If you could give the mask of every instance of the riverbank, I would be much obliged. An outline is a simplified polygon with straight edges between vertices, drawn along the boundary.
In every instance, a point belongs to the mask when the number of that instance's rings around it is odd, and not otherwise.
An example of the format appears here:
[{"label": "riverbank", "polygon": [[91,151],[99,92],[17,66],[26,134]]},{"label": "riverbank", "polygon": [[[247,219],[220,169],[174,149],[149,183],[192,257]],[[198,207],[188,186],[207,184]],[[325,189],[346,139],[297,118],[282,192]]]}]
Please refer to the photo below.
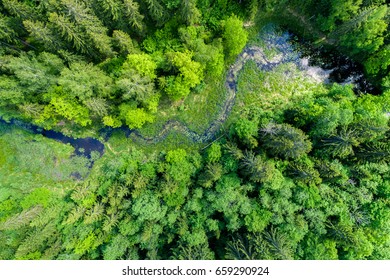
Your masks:
[{"label": "riverbank", "polygon": [[[108,129],[102,130],[99,134],[99,138],[108,140],[113,133],[122,132],[136,143],[143,145],[153,145],[164,141],[171,133],[181,134],[190,140],[190,142],[206,144],[218,137],[222,127],[231,114],[236,101],[238,80],[240,72],[249,61],[253,61],[260,72],[270,72],[284,64],[294,64],[298,71],[302,71],[303,75],[316,83],[324,82],[328,79],[329,71],[324,71],[318,67],[309,66],[305,58],[301,58],[299,52],[294,49],[293,45],[289,42],[291,35],[285,32],[280,32],[276,31],[275,27],[267,26],[260,34],[256,40],[257,44],[252,43],[247,46],[237,58],[234,64],[230,66],[227,72],[224,84],[226,93],[224,99],[218,107],[218,111],[215,117],[203,132],[196,132],[190,128],[190,124],[174,119],[167,121],[162,127],[157,134],[150,136],[144,136],[141,130],[131,130],[124,127],[116,129]],[[16,120],[11,120],[9,124],[25,129],[35,134],[40,134],[51,139],[54,139],[63,143],[72,145],[75,149],[75,155],[81,155],[91,159],[91,152],[98,152],[101,156],[104,152],[104,142],[90,137],[86,138],[74,138],[52,130],[46,130],[35,125]]]}]

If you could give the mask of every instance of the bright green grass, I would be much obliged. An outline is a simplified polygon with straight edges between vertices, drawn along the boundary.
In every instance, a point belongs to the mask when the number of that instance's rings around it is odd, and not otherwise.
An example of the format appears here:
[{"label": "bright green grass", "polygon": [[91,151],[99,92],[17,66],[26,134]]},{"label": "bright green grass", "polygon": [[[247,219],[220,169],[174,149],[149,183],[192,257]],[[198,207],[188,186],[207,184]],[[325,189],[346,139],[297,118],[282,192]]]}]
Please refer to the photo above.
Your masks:
[{"label": "bright green grass", "polygon": [[[155,123],[147,124],[139,130],[141,134],[146,137],[155,137],[160,133],[166,123],[171,120],[175,120],[180,122],[191,130],[202,135],[205,131],[216,118],[220,111],[222,105],[226,98],[227,92],[225,85],[226,74],[217,79],[206,79],[202,89],[198,92],[193,92],[182,101],[173,102],[167,98],[161,100],[158,112],[157,111]],[[166,151],[178,148],[182,148],[188,150],[195,150],[201,148],[207,144],[195,143],[185,135],[179,131],[172,129],[166,138],[155,144],[146,143],[138,139],[131,136],[127,140],[124,135],[116,134],[110,139],[109,144],[112,143],[111,148],[122,150],[127,147],[134,146],[138,148],[142,148],[146,153],[152,153],[155,151]]]},{"label": "bright green grass", "polygon": [[276,67],[272,71],[266,72],[260,70],[253,61],[248,61],[241,71],[238,78],[238,86],[236,100],[231,116],[229,118],[229,123],[240,117],[253,113],[254,110],[271,113],[276,115],[289,107],[289,105],[308,95],[325,90],[324,85],[314,80],[304,72],[298,69],[294,64],[290,63],[282,64]]},{"label": "bright green grass", "polygon": [[[225,72],[221,77],[217,78],[206,77],[202,89],[196,93],[194,92],[184,99],[173,103],[169,98],[163,97],[160,101],[158,112],[156,114],[155,122],[151,124],[147,124],[139,130],[144,136],[151,137],[157,135],[161,130],[166,122],[170,120],[176,120],[180,121],[190,129],[201,135],[215,119],[221,109],[221,106],[224,102],[227,96],[227,90],[225,86],[226,76]],[[248,43],[253,44],[259,43],[258,38],[259,30],[269,23],[269,15],[259,11],[259,15],[255,17],[256,21],[247,28],[249,35]],[[162,141],[163,145],[170,144],[169,138]],[[175,136],[181,138],[178,133],[174,132],[172,138]]]},{"label": "bright green grass", "polygon": [[142,149],[145,153],[150,154],[156,153],[165,152],[179,148],[184,149],[188,151],[193,151],[201,149],[208,144],[203,144],[195,143],[183,134],[179,132],[173,131],[170,132],[165,139],[157,143],[147,143],[135,137],[131,136],[127,138],[123,132],[117,131],[110,138],[106,143],[106,153],[103,157],[121,154],[124,153],[129,152],[131,147],[135,147],[139,149]]},{"label": "bright green grass", "polygon": [[190,129],[200,134],[204,132],[215,118],[220,110],[220,108],[226,97],[225,78],[225,74],[218,79],[206,79],[202,88],[199,92],[193,92],[183,100],[173,102],[166,97],[163,97],[160,103],[156,116],[155,122],[151,124],[147,124],[139,131],[145,136],[149,137],[157,135],[161,130],[166,122],[170,120],[176,120],[181,122]]},{"label": "bright green grass", "polygon": [[6,126],[0,123],[0,189],[12,189],[14,193],[28,193],[34,188],[41,187],[45,187],[49,189],[56,189],[61,192],[64,189],[75,185],[75,179],[72,175],[77,173],[84,177],[88,174],[88,159],[81,157],[75,157],[71,156],[73,152],[74,148],[51,139],[46,138],[41,135],[34,135],[20,129]]}]

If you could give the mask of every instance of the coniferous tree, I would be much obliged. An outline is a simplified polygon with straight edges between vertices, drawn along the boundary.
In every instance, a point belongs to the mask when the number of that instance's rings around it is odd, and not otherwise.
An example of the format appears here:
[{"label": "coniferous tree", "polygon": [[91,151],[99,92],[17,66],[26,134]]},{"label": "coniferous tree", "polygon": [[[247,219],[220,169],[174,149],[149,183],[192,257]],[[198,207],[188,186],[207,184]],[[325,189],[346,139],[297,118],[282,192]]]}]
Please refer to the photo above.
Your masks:
[{"label": "coniferous tree", "polygon": [[64,66],[62,61],[60,58],[53,54],[42,52],[36,57],[34,53],[30,52],[28,53],[23,53],[18,57],[12,57],[5,66],[17,77],[20,86],[20,90],[25,93],[25,99],[35,103],[39,99],[39,95],[47,91],[57,83],[57,76]]},{"label": "coniferous tree", "polygon": [[38,15],[31,6],[30,6],[25,3],[21,2],[17,0],[3,0],[2,3],[4,7],[8,12],[10,14],[22,20],[30,20],[37,19]]},{"label": "coniferous tree", "polygon": [[84,102],[94,97],[106,98],[110,96],[112,91],[112,79],[105,74],[102,70],[93,64],[89,64],[77,62],[78,63],[72,63],[69,68],[65,68],[61,71],[61,75],[58,80],[58,84],[62,86],[63,92],[72,97]]},{"label": "coniferous tree", "polygon": [[162,5],[159,1],[160,0],[145,0],[149,13],[149,14],[152,18],[158,25],[162,25],[164,21],[165,21],[167,16],[165,8]]},{"label": "coniferous tree", "polygon": [[19,110],[23,113],[23,115],[29,118],[36,119],[38,119],[41,115],[43,112],[44,106],[36,103],[26,103],[18,106]]},{"label": "coniferous tree", "polygon": [[333,157],[337,157],[344,158],[350,155],[353,155],[354,153],[353,147],[355,147],[359,145],[359,143],[356,138],[354,130],[343,128],[338,134],[329,138],[326,138],[322,140],[323,144],[323,146],[327,147],[327,149]]},{"label": "coniferous tree", "polygon": [[207,188],[212,186],[212,184],[220,179],[223,174],[223,169],[220,163],[211,163],[206,166],[206,168],[205,172],[200,175],[199,178],[199,184]]},{"label": "coniferous tree", "polygon": [[61,42],[58,37],[56,37],[52,30],[49,28],[43,23],[39,21],[34,21],[26,20],[22,22],[26,30],[30,33],[30,37],[44,45],[45,49],[51,51],[56,51],[61,49],[66,47],[61,44]]},{"label": "coniferous tree", "polygon": [[317,170],[312,166],[306,162],[294,162],[289,165],[288,170],[288,174],[293,178],[298,181],[300,181],[304,182],[308,184],[312,183],[316,184],[320,184],[322,180],[321,179]]},{"label": "coniferous tree", "polygon": [[291,248],[289,245],[287,237],[285,235],[275,228],[271,228],[270,230],[264,232],[264,239],[267,243],[269,252],[274,257],[272,258],[278,259],[285,260],[294,258],[293,257]]},{"label": "coniferous tree", "polygon": [[355,18],[350,20],[354,25],[347,34],[341,37],[341,45],[347,47],[352,55],[359,55],[364,57],[362,58],[367,58],[371,54],[378,50],[380,46],[384,43],[384,39],[383,34],[386,30],[388,25],[384,19],[387,13],[387,5],[383,5],[372,9],[373,8],[361,11],[362,16],[358,15],[356,21]]},{"label": "coniferous tree", "polygon": [[188,25],[192,25],[199,22],[201,14],[200,13],[196,6],[196,0],[183,0],[181,3],[181,16],[184,22]]},{"label": "coniferous tree", "polygon": [[236,160],[239,160],[243,158],[244,157],[244,153],[238,148],[234,142],[229,142],[225,144],[224,147],[229,154],[233,156]]},{"label": "coniferous tree", "polygon": [[174,250],[171,258],[175,260],[213,260],[214,258],[214,253],[209,249],[208,244],[200,244],[195,246],[191,246],[185,245],[181,242]]},{"label": "coniferous tree", "polygon": [[114,30],[112,36],[114,40],[114,45],[117,45],[119,49],[121,54],[125,55],[130,54],[135,52],[136,50],[132,41],[131,37],[126,33],[120,30]]},{"label": "coniferous tree", "polygon": [[99,51],[103,55],[107,57],[113,56],[114,54],[111,48],[111,39],[107,34],[108,30],[102,23],[89,7],[80,2],[73,0],[61,0],[62,5],[64,6],[67,13],[76,24],[78,27],[82,27],[88,37],[91,41],[91,45]]},{"label": "coniferous tree", "polygon": [[271,154],[285,158],[291,158],[296,159],[304,155],[310,151],[312,147],[311,143],[306,135],[300,130],[287,124],[279,124],[274,126],[271,133],[261,130],[261,134],[264,146]]},{"label": "coniferous tree", "polygon": [[55,12],[49,14],[48,20],[67,42],[72,43],[74,48],[82,53],[86,54],[90,53],[90,49],[86,43],[87,41],[80,28],[76,27],[74,23],[64,16],[60,15]]},{"label": "coniferous tree", "polygon": [[42,206],[38,205],[22,211],[22,212],[10,217],[5,221],[1,223],[0,224],[0,230],[13,230],[18,229],[29,224],[42,210]]},{"label": "coniferous tree", "polygon": [[11,25],[11,18],[8,17],[2,14],[0,14],[0,42],[12,43],[16,41],[17,39],[17,34]]},{"label": "coniferous tree", "polygon": [[139,32],[143,32],[145,27],[143,22],[144,16],[140,13],[139,9],[139,5],[136,1],[132,0],[124,0],[123,3],[124,1],[125,12],[132,27],[136,29]]},{"label": "coniferous tree", "polygon": [[100,117],[103,117],[107,115],[108,113],[109,106],[108,105],[106,99],[99,97],[94,97],[85,101],[85,104],[92,113]]},{"label": "coniferous tree", "polygon": [[232,240],[228,242],[227,243],[226,253],[225,257],[226,259],[241,260],[251,260],[258,259],[259,257],[256,252],[256,248],[254,248],[254,244],[246,239],[239,235],[236,238],[232,237]]},{"label": "coniferous tree", "polygon": [[322,178],[323,182],[335,183],[344,184],[348,179],[347,171],[343,166],[338,160],[329,161],[323,160],[318,160],[315,162],[315,166],[319,173],[320,173],[320,177]]},{"label": "coniferous tree", "polygon": [[368,144],[366,145],[356,153],[356,156],[359,161],[371,162],[382,163],[386,163],[390,162],[390,146],[386,143],[380,142],[376,142],[374,143]]},{"label": "coniferous tree", "polygon": [[242,159],[240,163],[240,165],[242,169],[244,174],[248,176],[251,181],[258,182],[265,182],[271,179],[272,177],[273,169],[274,169],[271,163],[265,161],[261,156],[257,155],[256,155],[251,151],[247,151]]},{"label": "coniferous tree", "polygon": [[122,10],[121,12],[122,4],[120,0],[98,0],[99,4],[103,7],[104,11],[108,13],[114,21],[115,21],[119,20],[122,16]]}]

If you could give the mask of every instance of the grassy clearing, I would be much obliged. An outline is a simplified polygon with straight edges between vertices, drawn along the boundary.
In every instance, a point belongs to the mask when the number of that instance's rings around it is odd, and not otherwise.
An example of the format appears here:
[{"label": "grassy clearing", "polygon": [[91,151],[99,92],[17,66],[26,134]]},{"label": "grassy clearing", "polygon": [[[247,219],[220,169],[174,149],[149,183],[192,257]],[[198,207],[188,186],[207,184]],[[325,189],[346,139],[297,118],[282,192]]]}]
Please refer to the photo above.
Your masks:
[{"label": "grassy clearing", "polygon": [[73,187],[77,180],[74,175],[84,177],[88,174],[88,159],[81,157],[76,157],[72,156],[74,148],[56,141],[46,138],[41,135],[34,135],[20,129],[7,126],[0,124],[0,189],[16,190],[12,193],[29,193],[33,188],[42,187],[58,191],[62,193],[67,188]]},{"label": "grassy clearing", "polygon": [[290,104],[307,95],[316,92],[324,91],[324,86],[311,78],[303,71],[299,70],[295,64],[291,63],[280,64],[271,71],[265,72],[260,70],[253,61],[248,61],[240,73],[238,79],[238,83],[236,100],[234,108],[229,120],[231,122],[238,118],[248,114],[254,110],[265,112],[270,112],[276,115],[287,108]]},{"label": "grassy clearing", "polygon": [[[227,95],[227,90],[225,86],[226,74],[217,79],[206,78],[202,88],[197,92],[190,94],[186,99],[172,103],[168,98],[163,98],[160,103],[155,122],[147,125],[140,129],[140,133],[144,136],[149,138],[156,137],[162,130],[165,124],[172,119],[180,122],[191,130],[202,135],[205,131],[216,118]],[[110,139],[108,143],[113,148],[121,150],[125,150],[132,146],[144,149],[148,154],[157,151],[166,151],[178,148],[183,148],[187,150],[195,150],[201,148],[207,144],[198,144],[194,142],[181,132],[173,129],[166,138],[155,144],[146,143],[136,138],[131,136],[127,139],[123,134],[119,132]]]},{"label": "grassy clearing", "polygon": [[161,130],[166,122],[170,120],[176,120],[181,122],[190,129],[198,133],[203,133],[214,119],[218,113],[226,95],[226,89],[224,85],[225,81],[225,74],[219,79],[206,79],[203,85],[203,88],[198,92],[194,92],[185,99],[177,102],[173,102],[166,97],[163,97],[160,103],[158,111],[156,114],[156,119],[154,123],[145,125],[140,131],[143,136],[151,137],[157,135]]},{"label": "grassy clearing", "polygon": [[106,153],[103,157],[121,154],[124,153],[129,152],[131,147],[135,147],[143,150],[147,154],[152,154],[157,152],[162,153],[179,148],[184,149],[188,151],[201,149],[208,144],[201,144],[195,143],[183,134],[175,131],[171,131],[164,140],[154,144],[147,143],[135,137],[131,136],[127,138],[123,132],[117,131],[110,138],[105,144],[106,146]]}]

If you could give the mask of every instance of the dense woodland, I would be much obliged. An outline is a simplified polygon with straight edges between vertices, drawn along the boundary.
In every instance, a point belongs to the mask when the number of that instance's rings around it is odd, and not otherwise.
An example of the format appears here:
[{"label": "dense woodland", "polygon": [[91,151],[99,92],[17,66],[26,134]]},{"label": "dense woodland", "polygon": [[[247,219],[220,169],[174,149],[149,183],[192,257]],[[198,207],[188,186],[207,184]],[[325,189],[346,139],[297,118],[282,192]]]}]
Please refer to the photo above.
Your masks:
[{"label": "dense woodland", "polygon": [[103,127],[141,129],[159,121],[168,109],[178,115],[197,110],[195,101],[225,81],[228,68],[264,25],[272,22],[310,41],[313,47],[325,48],[351,58],[362,67],[367,78],[382,94],[359,93],[352,85],[323,84],[278,103],[274,95],[268,94],[264,81],[275,83],[278,92],[293,95],[282,81],[286,69],[266,74],[248,62],[239,75],[237,101],[229,120],[214,140],[202,145],[188,141],[181,145],[169,145],[170,137],[160,145],[146,147],[130,140],[119,131],[106,141],[106,152],[100,159],[97,153],[88,158],[74,155],[71,147],[0,123],[0,259],[390,259],[390,80],[389,7],[385,0],[323,0],[319,1],[241,0],[92,0],[0,0],[0,114],[3,119],[18,119],[63,132],[71,136],[94,135]]}]

